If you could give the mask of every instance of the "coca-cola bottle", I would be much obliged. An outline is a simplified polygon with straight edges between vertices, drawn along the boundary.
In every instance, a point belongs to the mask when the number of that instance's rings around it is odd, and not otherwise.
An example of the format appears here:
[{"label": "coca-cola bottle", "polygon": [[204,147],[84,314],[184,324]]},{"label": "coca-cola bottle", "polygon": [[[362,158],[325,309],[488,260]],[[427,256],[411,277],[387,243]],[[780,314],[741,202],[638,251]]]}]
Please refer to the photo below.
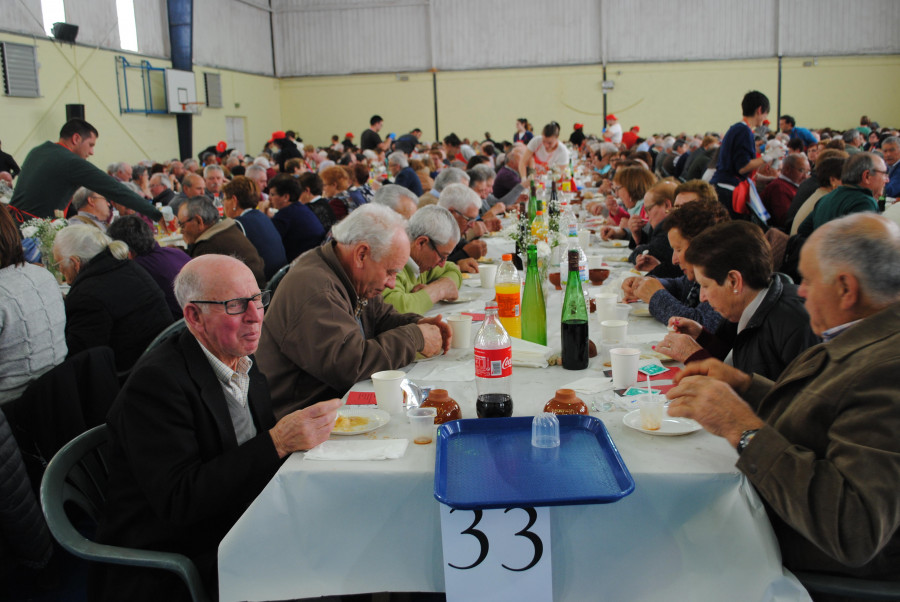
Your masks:
[{"label": "coca-cola bottle", "polygon": [[512,416],[513,404],[510,392],[512,374],[511,355],[511,339],[498,318],[498,307],[496,302],[488,302],[485,307],[485,318],[475,338],[474,344],[475,370],[477,393],[476,411],[479,418],[507,417]]}]

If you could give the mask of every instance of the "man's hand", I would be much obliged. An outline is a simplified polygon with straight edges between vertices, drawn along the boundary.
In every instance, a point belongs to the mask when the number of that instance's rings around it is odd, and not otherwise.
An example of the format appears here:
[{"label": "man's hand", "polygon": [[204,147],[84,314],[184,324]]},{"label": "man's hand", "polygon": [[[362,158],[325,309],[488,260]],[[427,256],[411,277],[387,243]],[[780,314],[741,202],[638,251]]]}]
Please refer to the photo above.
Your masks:
[{"label": "man's hand", "polygon": [[442,315],[438,315],[430,318],[423,318],[417,323],[422,332],[425,339],[424,347],[420,351],[424,356],[429,357],[436,355],[442,350],[445,354],[449,351],[452,334],[451,330],[448,324],[442,320]]},{"label": "man's hand", "polygon": [[430,299],[434,303],[444,300],[454,300],[458,298],[458,290],[454,282],[448,278],[442,277],[430,283],[424,287],[428,294]]},{"label": "man's hand", "polygon": [[467,240],[471,241],[480,237],[487,233],[488,229],[483,221],[470,221],[468,224],[464,234]]},{"label": "man's hand", "polygon": [[491,214],[489,215],[498,216],[504,214],[507,210],[506,205],[502,202],[496,202],[485,215]]},{"label": "man's hand", "polygon": [[328,438],[334,426],[337,411],[342,405],[341,400],[336,398],[318,403],[300,410],[290,413],[277,422],[275,426],[269,431],[279,457],[282,458],[295,451],[311,449]]},{"label": "man's hand", "polygon": [[482,219],[482,221],[486,227],[488,231],[493,232],[499,232],[502,228],[502,224],[499,218],[494,216],[489,216],[486,214]]},{"label": "man's hand", "polygon": [[649,254],[643,254],[636,257],[635,266],[638,271],[649,272],[662,263],[657,258]]},{"label": "man's hand", "polygon": [[598,201],[591,200],[584,202],[583,206],[591,215],[598,216],[602,216],[604,204]]},{"label": "man's hand", "polygon": [[674,332],[687,335],[696,340],[702,332],[703,328],[701,324],[693,320],[682,317],[676,316],[669,319],[668,326]]},{"label": "man's hand", "polygon": [[739,394],[746,392],[752,381],[751,376],[732,366],[728,365],[717,359],[713,358],[709,358],[704,360],[690,363],[681,371],[677,374],[674,379],[677,384],[683,379],[695,375],[701,375],[710,377],[728,384],[731,388]]},{"label": "man's hand", "polygon": [[748,404],[741,399],[729,385],[713,378],[702,376],[681,377],[677,386],[668,391],[666,395],[671,402],[667,408],[670,416],[692,418],[701,424],[707,431],[727,439],[732,446],[736,447],[743,431],[760,428],[766,424],[753,412]]},{"label": "man's hand", "polygon": [[466,273],[479,273],[478,263],[476,259],[468,257],[456,261],[456,264],[460,271]]},{"label": "man's hand", "polygon": [[625,231],[624,229],[619,227],[613,226],[601,226],[599,233],[601,239],[605,241],[617,239],[622,239],[626,238]]},{"label": "man's hand", "polygon": [[655,278],[649,277],[643,279],[635,288],[633,292],[634,296],[645,302],[649,303],[653,295],[658,291],[664,289],[664,288],[660,281]]},{"label": "man's hand", "polygon": [[481,240],[475,240],[464,245],[463,249],[466,254],[473,259],[477,259],[485,255],[487,251],[487,246],[485,242]]},{"label": "man's hand", "polygon": [[661,342],[654,346],[653,349],[669,356],[678,361],[683,362],[689,357],[696,352],[702,350],[702,347],[692,338],[686,334],[668,333]]}]

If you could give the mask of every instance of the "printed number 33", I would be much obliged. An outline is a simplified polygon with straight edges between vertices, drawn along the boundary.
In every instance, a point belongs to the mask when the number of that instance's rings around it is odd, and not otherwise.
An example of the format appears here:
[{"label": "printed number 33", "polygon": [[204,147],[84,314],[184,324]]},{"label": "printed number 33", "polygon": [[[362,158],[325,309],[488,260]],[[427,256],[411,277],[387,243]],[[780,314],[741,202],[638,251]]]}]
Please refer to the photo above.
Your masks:
[{"label": "printed number 33", "polygon": [[[519,572],[529,570],[539,562],[543,554],[543,543],[539,536],[529,530],[537,520],[537,513],[534,508],[519,508],[528,514],[528,522],[522,530],[518,531],[515,535],[527,538],[533,544],[534,552],[532,560],[525,566],[521,568],[513,568],[504,564],[500,565],[507,570]],[[450,567],[462,570],[475,568],[485,560],[489,551],[489,540],[483,531],[476,529],[483,516],[483,510],[473,510],[474,519],[471,525],[460,533],[470,535],[476,538],[480,546],[480,552],[475,562],[467,566],[458,566],[448,562]],[[503,513],[507,513],[515,508],[507,508]],[[449,513],[453,513],[456,509],[451,509]]]}]

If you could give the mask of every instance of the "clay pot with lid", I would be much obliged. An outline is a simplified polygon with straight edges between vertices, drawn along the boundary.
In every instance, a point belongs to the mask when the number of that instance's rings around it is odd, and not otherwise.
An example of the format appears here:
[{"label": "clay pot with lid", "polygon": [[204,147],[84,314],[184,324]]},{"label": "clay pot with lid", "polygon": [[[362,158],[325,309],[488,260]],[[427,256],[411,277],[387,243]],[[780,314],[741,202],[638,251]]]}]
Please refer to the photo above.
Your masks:
[{"label": "clay pot with lid", "polygon": [[575,395],[575,391],[571,389],[558,389],[556,393],[555,397],[547,402],[543,411],[559,415],[588,415],[589,411],[585,403]]},{"label": "clay pot with lid", "polygon": [[432,389],[429,394],[428,398],[421,405],[421,407],[433,407],[437,409],[437,414],[435,418],[435,424],[441,424],[462,418],[460,407],[457,402],[450,397],[447,390],[441,389]]}]

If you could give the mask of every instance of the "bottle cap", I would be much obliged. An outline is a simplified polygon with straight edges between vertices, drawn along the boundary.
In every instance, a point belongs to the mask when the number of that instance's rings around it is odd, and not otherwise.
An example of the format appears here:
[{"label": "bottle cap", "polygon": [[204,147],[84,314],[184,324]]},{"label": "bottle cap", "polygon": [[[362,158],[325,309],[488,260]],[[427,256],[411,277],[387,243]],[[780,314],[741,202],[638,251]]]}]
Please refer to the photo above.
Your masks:
[{"label": "bottle cap", "polygon": [[542,210],[538,210],[537,213],[537,215],[543,215],[543,211]]},{"label": "bottle cap", "polygon": [[502,260],[505,261],[512,261],[512,254],[508,253],[502,255]]}]

